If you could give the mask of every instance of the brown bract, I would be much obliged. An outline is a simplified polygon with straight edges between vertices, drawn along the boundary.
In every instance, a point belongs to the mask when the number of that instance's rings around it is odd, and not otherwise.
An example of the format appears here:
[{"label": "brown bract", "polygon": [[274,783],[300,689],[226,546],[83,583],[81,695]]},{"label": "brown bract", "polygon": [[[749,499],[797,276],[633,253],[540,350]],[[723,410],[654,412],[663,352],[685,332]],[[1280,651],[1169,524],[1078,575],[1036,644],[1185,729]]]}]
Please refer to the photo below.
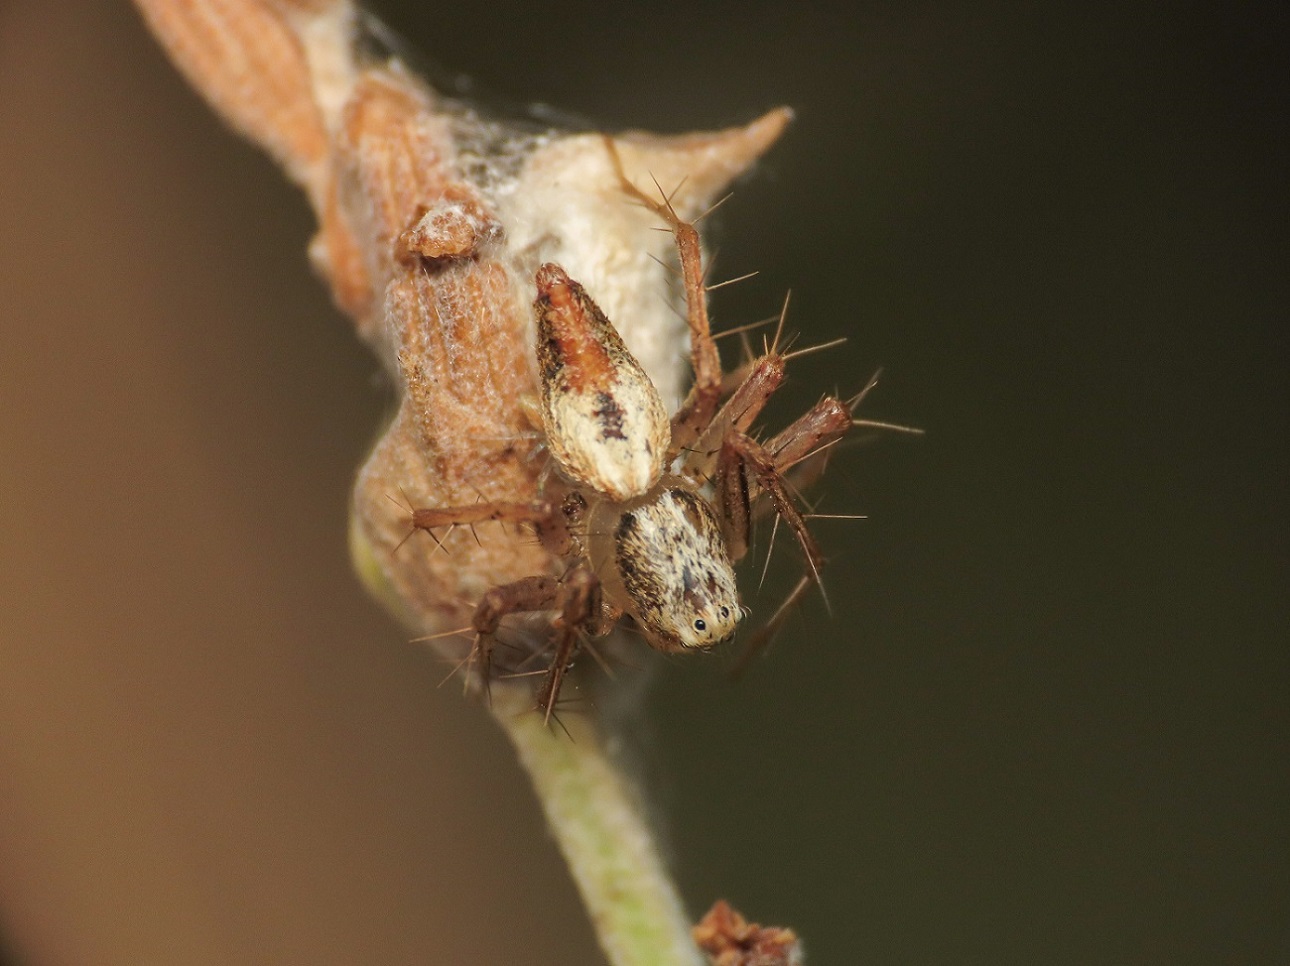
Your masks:
[{"label": "brown bract", "polygon": [[707,914],[693,929],[693,936],[700,948],[709,956],[712,966],[800,966],[802,959],[800,943],[792,929],[762,926],[756,923],[750,923],[724,900],[718,900]]},{"label": "brown bract", "polygon": [[[418,630],[430,634],[464,626],[488,589],[535,574],[556,574],[558,564],[525,527],[497,522],[409,540],[410,506],[459,506],[477,502],[537,500],[546,456],[526,401],[538,395],[533,310],[536,271],[544,262],[558,263],[594,297],[671,410],[684,395],[685,328],[666,303],[676,298],[661,260],[672,259],[670,236],[652,230],[657,219],[625,198],[601,134],[515,131],[437,96],[395,60],[359,60],[354,10],[346,3],[323,0],[135,0],[180,69],[232,126],[267,150],[306,192],[320,221],[309,255],[334,297],[387,368],[399,392],[398,410],[357,476],[350,526],[358,565],[371,587]],[[776,138],[790,117],[780,109],[743,128],[668,138],[629,131],[614,139],[627,175],[641,184],[682,185],[672,200],[681,216],[693,218]],[[467,635],[438,642],[446,654],[461,657],[471,644]]]}]

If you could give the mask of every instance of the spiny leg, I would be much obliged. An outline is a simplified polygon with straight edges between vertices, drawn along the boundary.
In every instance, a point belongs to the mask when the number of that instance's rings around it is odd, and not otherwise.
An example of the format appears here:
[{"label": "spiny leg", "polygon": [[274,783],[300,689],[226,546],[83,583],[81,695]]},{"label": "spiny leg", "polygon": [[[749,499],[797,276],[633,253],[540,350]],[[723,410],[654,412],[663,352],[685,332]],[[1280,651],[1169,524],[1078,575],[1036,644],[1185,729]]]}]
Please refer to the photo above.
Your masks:
[{"label": "spiny leg", "polygon": [[722,371],[719,353],[711,332],[699,234],[693,223],[680,218],[667,195],[659,188],[661,200],[652,199],[627,178],[614,140],[606,135],[605,144],[623,191],[664,220],[673,234],[682,273],[691,343],[691,357],[694,374],[694,385],[682,406],[672,418],[672,444],[669,460],[692,445],[709,425],[716,412],[722,390]]},{"label": "spiny leg", "polygon": [[794,486],[805,486],[814,481],[823,470],[825,452],[855,428],[891,431],[922,435],[923,429],[889,422],[855,418],[855,411],[877,384],[880,369],[859,393],[845,401],[830,396],[821,400],[806,413],[768,441],[765,446],[775,459],[777,469],[781,474],[803,463],[791,477]]},{"label": "spiny leg", "polygon": [[488,694],[491,677],[491,662],[496,633],[503,618],[511,614],[549,610],[555,607],[560,596],[560,582],[553,576],[532,576],[492,588],[481,599],[472,618],[472,626],[476,635],[466,665],[465,682],[469,688],[472,667],[478,661],[484,692]]},{"label": "spiny leg", "polygon": [[[565,555],[570,549],[572,539],[563,507],[549,500],[540,500],[530,503],[482,501],[471,505],[434,508],[417,508],[410,511],[413,530],[422,529],[433,535],[436,528],[472,527],[482,522],[525,523],[532,525],[543,545],[556,555]],[[465,682],[467,689],[472,679],[471,671],[478,660],[484,689],[487,693],[491,677],[491,665],[496,633],[502,619],[509,614],[554,609],[558,604],[561,583],[553,576],[533,576],[493,588],[478,602],[472,620],[475,639],[465,662]]]},{"label": "spiny leg", "polygon": [[773,338],[764,347],[763,354],[741,366],[742,376],[727,400],[691,448],[684,467],[687,473],[704,477],[712,475],[716,454],[721,450],[727,435],[732,431],[747,432],[773,395],[783,385],[787,362],[790,357],[781,350],[780,344],[789,303],[786,296]]},{"label": "spiny leg", "polygon": [[[845,435],[851,424],[849,407],[834,397],[826,397],[796,421],[765,444],[764,448],[774,458],[775,470],[784,481],[787,489],[797,492],[817,479],[824,470],[829,449]],[[753,522],[776,510],[773,501],[761,501],[756,479],[748,480],[746,465],[732,450],[722,450],[726,461],[717,478],[722,488],[719,493],[723,515],[730,530],[742,536],[745,547]],[[762,573],[764,583],[780,519],[777,515]]]},{"label": "spiny leg", "polygon": [[[823,557],[800,512],[794,504],[780,474],[775,457],[762,445],[744,433],[736,431],[729,434],[724,445],[721,461],[731,472],[736,460],[745,465],[744,473],[750,470],[761,488],[769,495],[776,511],[795,533],[815,581],[819,584],[819,571],[823,564]],[[728,486],[723,482],[718,483],[719,492],[729,492]]]},{"label": "spiny leg", "polygon": [[573,553],[575,542],[570,526],[571,518],[577,511],[577,502],[567,499],[561,503],[545,499],[528,503],[487,501],[462,506],[435,508],[418,508],[411,511],[411,525],[414,530],[423,528],[434,537],[433,530],[441,527],[472,526],[483,522],[526,523],[531,525],[541,543],[555,556],[565,557]]},{"label": "spiny leg", "polygon": [[545,723],[549,724],[558,695],[577,646],[580,632],[594,624],[600,616],[602,608],[600,581],[586,565],[579,565],[566,575],[560,586],[560,614],[552,624],[554,635],[554,651],[551,663],[538,696],[538,708],[543,714]]},{"label": "spiny leg", "polygon": [[751,536],[752,508],[755,497],[753,485],[748,476],[748,464],[734,447],[723,445],[719,453],[714,486],[715,506],[730,559],[737,564],[747,553]]},{"label": "spiny leg", "polygon": [[758,486],[767,494],[780,520],[787,522],[796,535],[806,557],[809,569],[768,622],[752,636],[731,673],[735,677],[742,674],[755,655],[761,652],[782,626],[795,605],[804,599],[812,583],[818,584],[822,555],[802,515],[793,502],[782,477],[784,470],[815,452],[828,427],[840,434],[850,425],[850,412],[835,400],[824,400],[774,440],[777,452],[736,430],[728,436],[719,458],[716,488],[719,512],[733,559],[746,552]]},{"label": "spiny leg", "polygon": [[[872,382],[858,397],[844,402],[834,397],[826,397],[787,427],[764,444],[764,450],[773,458],[775,474],[782,477],[788,472],[795,485],[807,485],[822,472],[829,448],[842,439],[856,423],[853,417],[855,407],[871,386]],[[730,673],[732,678],[739,677],[765,648],[783,626],[794,607],[804,599],[809,591],[812,574],[802,577],[767,623],[751,636],[743,652]],[[725,483],[725,491],[733,497],[737,492],[732,484],[719,475],[718,480]],[[758,517],[758,507],[743,509],[745,516]],[[739,518],[741,508],[735,508],[734,517]],[[772,506],[779,511],[779,501],[773,501]],[[755,502],[757,494],[754,489],[751,500]]]},{"label": "spiny leg", "polygon": [[712,474],[726,437],[733,431],[746,432],[761,412],[771,397],[783,383],[785,370],[782,357],[774,352],[759,358],[752,364],[743,380],[694,444],[684,466],[686,473],[706,478]]},{"label": "spiny leg", "polygon": [[[827,397],[762,446],[772,460],[774,472],[781,478],[800,463],[812,461],[845,436],[853,422],[848,406],[834,397]],[[766,504],[758,504],[760,477],[748,478],[746,462],[739,448],[722,445],[715,472],[718,504],[729,538],[733,534],[736,545],[746,544],[750,522],[759,516]],[[743,417],[732,420],[733,429],[741,432],[764,404],[767,394],[748,407]],[[717,418],[722,421],[728,409],[739,401],[737,392]],[[793,478],[794,486],[812,482],[814,475]],[[731,546],[732,559],[741,559],[745,549]],[[751,385],[757,378],[755,372],[748,381]],[[819,475],[814,465],[806,467]],[[771,506],[778,508],[779,504],[772,502]]]},{"label": "spiny leg", "polygon": [[493,521],[541,524],[554,516],[556,509],[549,501],[538,501],[531,503],[497,502],[482,501],[475,504],[437,508],[416,508],[411,511],[411,524],[413,528],[430,531],[445,526],[466,526]]},{"label": "spiny leg", "polygon": [[805,414],[765,444],[765,448],[774,458],[777,472],[786,478],[792,488],[799,490],[811,484],[823,473],[831,447],[845,437],[853,424],[850,411],[846,404],[834,397],[826,397]]}]

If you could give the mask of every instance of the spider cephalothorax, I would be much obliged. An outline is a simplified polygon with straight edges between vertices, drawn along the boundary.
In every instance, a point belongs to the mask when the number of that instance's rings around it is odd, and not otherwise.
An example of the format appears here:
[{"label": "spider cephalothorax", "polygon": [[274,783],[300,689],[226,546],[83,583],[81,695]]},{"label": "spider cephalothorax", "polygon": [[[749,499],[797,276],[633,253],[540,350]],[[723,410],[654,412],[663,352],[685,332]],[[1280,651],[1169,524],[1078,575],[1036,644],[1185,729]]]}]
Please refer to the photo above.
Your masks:
[{"label": "spider cephalothorax", "polygon": [[488,682],[494,634],[507,613],[557,611],[552,627],[553,650],[538,706],[549,715],[582,635],[603,635],[625,614],[633,619],[653,648],[670,652],[705,650],[733,636],[743,615],[733,565],[747,552],[749,527],[759,503],[768,505],[794,532],[806,558],[807,572],[789,599],[796,601],[817,577],[823,558],[783,480],[785,472],[843,436],[853,423],[849,405],[827,397],[783,431],[762,444],[749,435],[750,427],[783,379],[785,359],[775,340],[762,357],[748,365],[741,383],[722,405],[723,372],[708,321],[699,239],[693,224],[680,219],[667,200],[654,201],[624,177],[613,142],[605,142],[626,194],[662,217],[675,236],[685,291],[695,384],[686,400],[670,418],[655,386],[590,295],[557,264],[546,263],[536,271],[536,320],[541,429],[554,466],[541,500],[533,503],[492,503],[413,511],[413,526],[424,529],[489,520],[528,522],[563,568],[559,576],[537,575],[492,589],[481,599],[472,622],[476,637],[470,660]]},{"label": "spider cephalothorax", "polygon": [[[597,513],[607,518],[603,536],[591,538],[589,559],[606,586],[606,596],[617,601],[633,616],[656,648],[667,651],[707,649],[733,636],[742,615],[735,576],[718,520],[706,499],[683,480],[675,477],[665,480],[639,500],[623,505],[603,505],[590,515],[594,529]],[[598,553],[597,542],[605,546]]]}]

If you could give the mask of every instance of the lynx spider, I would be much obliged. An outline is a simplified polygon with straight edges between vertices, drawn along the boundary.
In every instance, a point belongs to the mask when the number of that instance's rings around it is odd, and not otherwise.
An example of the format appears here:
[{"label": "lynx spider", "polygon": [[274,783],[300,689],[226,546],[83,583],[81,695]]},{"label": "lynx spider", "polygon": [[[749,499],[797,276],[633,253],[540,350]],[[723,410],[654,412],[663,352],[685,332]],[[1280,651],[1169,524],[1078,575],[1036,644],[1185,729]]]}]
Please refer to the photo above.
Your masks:
[{"label": "lynx spider", "polygon": [[546,263],[536,273],[537,360],[541,384],[540,423],[555,469],[538,500],[528,503],[482,502],[467,506],[413,509],[411,526],[424,530],[494,521],[531,525],[548,551],[568,564],[563,576],[536,575],[493,588],[478,603],[471,623],[475,639],[467,661],[467,681],[476,663],[486,689],[498,627],[505,616],[527,612],[556,611],[551,627],[553,655],[538,694],[538,707],[549,721],[565,675],[582,640],[607,634],[625,614],[631,616],[651,646],[666,653],[705,651],[732,637],[743,615],[733,566],[747,553],[754,508],[762,494],[797,537],[808,570],[764,630],[771,631],[817,579],[824,559],[784,479],[785,472],[841,438],[853,424],[851,403],[829,396],[764,444],[749,434],[751,425],[783,380],[787,355],[779,345],[779,332],[722,406],[724,374],[709,323],[700,242],[694,223],[680,219],[661,187],[656,201],[627,179],[612,138],[604,140],[624,194],[660,217],[674,236],[684,288],[695,385],[670,420],[658,391],[589,294],[558,265]]}]

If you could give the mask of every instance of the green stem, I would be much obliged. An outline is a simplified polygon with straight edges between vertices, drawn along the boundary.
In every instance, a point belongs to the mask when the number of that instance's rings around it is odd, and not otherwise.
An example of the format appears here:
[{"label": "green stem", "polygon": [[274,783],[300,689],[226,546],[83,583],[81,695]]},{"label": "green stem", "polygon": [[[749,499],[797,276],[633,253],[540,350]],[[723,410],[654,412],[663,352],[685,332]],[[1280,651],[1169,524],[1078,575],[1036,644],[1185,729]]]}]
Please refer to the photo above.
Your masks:
[{"label": "green stem", "polygon": [[607,754],[593,717],[572,716],[565,723],[570,734],[551,730],[533,710],[528,690],[494,687],[492,711],[514,745],[532,781],[550,827],[562,851],[589,912],[602,947],[612,966],[703,966],[705,960],[691,937],[689,922],[659,854],[651,830],[634,795]]}]

